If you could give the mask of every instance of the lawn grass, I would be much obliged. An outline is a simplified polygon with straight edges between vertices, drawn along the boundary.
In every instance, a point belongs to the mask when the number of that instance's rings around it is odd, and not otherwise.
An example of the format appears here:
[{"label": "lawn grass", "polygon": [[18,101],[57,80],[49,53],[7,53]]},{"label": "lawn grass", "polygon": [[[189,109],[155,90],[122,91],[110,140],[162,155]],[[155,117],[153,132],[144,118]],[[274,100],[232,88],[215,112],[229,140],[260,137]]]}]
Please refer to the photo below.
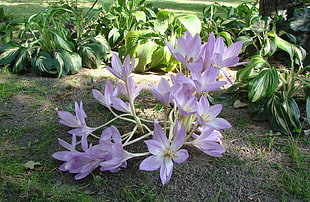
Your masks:
[{"label": "lawn grass", "polygon": [[[248,3],[255,2],[255,0],[235,0],[231,1],[227,0],[218,0],[220,1],[208,0],[146,0],[153,5],[153,7],[173,11],[177,14],[181,14],[188,13],[194,14],[201,17],[203,8],[207,5],[217,2],[223,5],[235,7],[242,3]],[[43,10],[50,5],[60,2],[56,0],[46,0],[42,1],[38,0],[21,0],[17,1],[13,0],[2,0],[0,3],[0,7],[4,8],[6,14],[11,15],[17,17],[29,16],[35,13]],[[92,5],[92,1],[84,0],[78,0],[78,7],[82,9],[84,8],[88,8]],[[70,1],[64,1],[70,3],[76,2],[72,0]],[[100,1],[97,5],[97,7],[100,6]]]}]

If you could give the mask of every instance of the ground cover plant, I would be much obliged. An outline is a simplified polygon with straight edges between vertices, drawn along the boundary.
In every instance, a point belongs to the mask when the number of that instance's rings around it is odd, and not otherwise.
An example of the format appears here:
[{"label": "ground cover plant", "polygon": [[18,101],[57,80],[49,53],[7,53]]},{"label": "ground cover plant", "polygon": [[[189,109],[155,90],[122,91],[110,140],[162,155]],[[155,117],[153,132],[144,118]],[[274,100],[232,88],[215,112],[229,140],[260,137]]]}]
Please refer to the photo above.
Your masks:
[{"label": "ground cover plant", "polygon": [[[127,19],[117,13],[105,12],[97,26],[89,27],[92,33],[81,31],[77,33],[64,32],[82,39],[77,47],[85,47],[94,42],[88,39],[99,34],[106,37],[111,49],[120,53],[108,55],[105,61],[112,63],[103,69],[82,69],[74,75],[68,75],[59,79],[39,77],[32,70],[22,75],[11,74],[11,66],[1,67],[0,99],[3,104],[0,113],[0,164],[1,200],[74,200],[96,201],[100,200],[155,201],[205,200],[210,201],[254,200],[273,201],[309,201],[309,142],[307,116],[309,105],[307,89],[308,81],[307,66],[303,65],[304,57],[303,48],[293,42],[289,31],[282,32],[274,27],[265,27],[263,32],[251,32],[257,29],[250,23],[244,24],[242,11],[253,14],[252,22],[261,23],[261,19],[257,17],[255,8],[245,4],[235,7],[211,5],[221,11],[229,10],[238,16],[229,23],[214,13],[213,23],[219,23],[222,30],[210,30],[211,26],[190,14],[183,18],[168,11],[151,12],[145,4],[128,5],[122,0],[115,4],[106,4],[95,12],[113,8],[126,15],[132,13],[130,9],[139,8],[136,13]],[[288,128],[288,133],[271,128],[270,121],[254,121],[250,115],[253,108],[251,102],[261,101],[274,93],[277,97],[280,92],[290,92],[283,98],[295,108],[285,121],[301,121],[301,126]],[[143,74],[132,73],[134,60],[139,64],[139,52],[152,43],[159,48],[149,55],[165,55],[161,73],[148,72],[153,58],[141,65]],[[274,52],[290,55],[290,63],[282,70],[277,66],[269,68]],[[281,84],[275,83],[266,92],[254,89],[276,75],[281,79]],[[249,64],[238,71],[234,68],[221,68],[236,64],[240,49],[243,62],[248,56]],[[223,101],[231,91],[235,95],[224,102],[233,104],[223,107],[219,118],[209,119],[219,113],[221,106],[213,103]],[[236,43],[238,37],[242,37],[234,28],[233,23],[241,24],[240,29],[250,30],[245,32],[242,49],[240,41]],[[211,91],[223,85],[225,80],[235,84],[222,95],[223,90]],[[113,17],[117,30],[113,30],[103,23],[107,17]],[[54,158],[65,162],[60,168],[75,174],[76,182],[73,175],[56,169],[62,164]],[[167,104],[166,99],[171,100],[169,88],[174,90],[173,103]],[[120,24],[127,24],[131,32],[121,31]],[[281,103],[276,105],[280,112],[285,115],[284,110]],[[196,131],[202,124],[212,128]],[[147,31],[148,25],[155,29],[154,35]],[[98,65],[98,61],[91,60],[89,67]],[[215,80],[220,69],[222,74],[220,81]],[[75,15],[73,6],[71,20],[82,15]],[[214,124],[219,121],[226,126],[218,132],[221,124]],[[161,172],[146,172],[161,167]],[[248,37],[253,37],[253,42],[246,44]],[[189,94],[180,93],[187,86]],[[142,87],[143,83],[150,86],[152,90]],[[170,118],[166,118],[167,110],[171,110]],[[188,53],[184,47],[194,47]],[[174,76],[171,70],[182,72]],[[211,90],[206,97],[197,98]],[[68,126],[75,128],[67,134]],[[217,111],[211,116],[206,116],[213,110]],[[147,138],[146,145],[142,140],[141,136]],[[154,159],[167,159],[160,163]],[[59,9],[69,9],[69,4]],[[121,111],[129,114],[121,114],[113,110]],[[144,130],[144,135],[135,131]],[[59,118],[65,126],[58,124]],[[173,81],[174,88],[167,82]],[[111,78],[111,71],[117,78]],[[168,144],[166,138],[170,139],[172,144]],[[103,129],[97,131],[99,124]],[[208,13],[210,6],[203,13]],[[224,155],[222,158],[211,157]],[[117,86],[113,92],[112,85]],[[268,40],[260,41],[261,37]],[[201,39],[195,33],[200,33]],[[155,116],[158,121],[152,121]],[[171,63],[171,67],[164,66]],[[165,139],[165,130],[168,135]]]}]

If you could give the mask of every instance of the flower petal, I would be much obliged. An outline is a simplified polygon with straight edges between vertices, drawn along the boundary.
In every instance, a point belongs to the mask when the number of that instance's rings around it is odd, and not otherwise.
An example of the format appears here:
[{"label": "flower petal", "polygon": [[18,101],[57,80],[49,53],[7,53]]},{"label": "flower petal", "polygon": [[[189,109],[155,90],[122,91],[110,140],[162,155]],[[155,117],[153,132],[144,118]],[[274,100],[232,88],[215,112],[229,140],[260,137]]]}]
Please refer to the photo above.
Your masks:
[{"label": "flower petal", "polygon": [[174,162],[178,163],[182,163],[186,161],[189,156],[188,151],[186,149],[183,149],[179,150],[179,151],[175,153],[175,157],[171,158],[175,161]]},{"label": "flower petal", "polygon": [[157,156],[151,156],[149,157],[148,157],[142,161],[139,167],[140,170],[151,171],[157,170],[163,163],[163,159],[161,157]]},{"label": "flower petal", "polygon": [[173,163],[171,159],[169,158],[164,158],[163,161],[163,163],[160,168],[160,177],[163,185],[167,183],[171,178],[172,173],[173,169]]}]

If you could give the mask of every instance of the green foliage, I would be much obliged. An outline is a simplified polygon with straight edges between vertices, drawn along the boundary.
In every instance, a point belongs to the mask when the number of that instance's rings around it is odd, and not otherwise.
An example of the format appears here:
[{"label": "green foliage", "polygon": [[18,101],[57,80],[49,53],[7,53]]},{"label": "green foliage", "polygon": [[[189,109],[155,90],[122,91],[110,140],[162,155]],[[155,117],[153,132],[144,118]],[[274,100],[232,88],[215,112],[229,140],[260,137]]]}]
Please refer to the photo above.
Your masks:
[{"label": "green foliage", "polygon": [[[303,67],[303,60],[305,57],[305,52],[302,48],[288,42],[281,38],[272,31],[268,33],[272,38],[275,45],[281,50],[287,53],[290,59],[290,65],[289,69],[283,69],[273,67],[260,55],[253,57],[247,67],[239,71],[237,75],[237,81],[243,83],[247,84],[248,97],[250,101],[258,104],[254,110],[255,114],[255,119],[262,120],[269,120],[273,129],[281,132],[285,134],[291,134],[295,131],[300,131],[302,126],[300,119],[300,113],[298,105],[294,98],[298,92],[304,91],[304,89],[309,88],[309,79],[302,75],[308,67]],[[309,97],[309,93],[305,91],[306,95],[305,98]]]},{"label": "green foliage", "polygon": [[68,74],[74,74],[80,71],[83,65],[89,68],[97,68],[101,66],[101,59],[107,59],[107,54],[109,53],[110,47],[105,37],[96,34],[90,30],[84,31],[84,27],[87,23],[78,11],[66,4],[59,6],[52,6],[41,12],[35,14],[20,23],[23,26],[22,29],[18,29],[18,39],[13,38],[12,33],[17,27],[9,24],[6,26],[7,30],[2,39],[4,45],[0,47],[0,66],[7,66],[15,73],[26,71],[31,66],[40,76],[53,76],[62,77]]}]

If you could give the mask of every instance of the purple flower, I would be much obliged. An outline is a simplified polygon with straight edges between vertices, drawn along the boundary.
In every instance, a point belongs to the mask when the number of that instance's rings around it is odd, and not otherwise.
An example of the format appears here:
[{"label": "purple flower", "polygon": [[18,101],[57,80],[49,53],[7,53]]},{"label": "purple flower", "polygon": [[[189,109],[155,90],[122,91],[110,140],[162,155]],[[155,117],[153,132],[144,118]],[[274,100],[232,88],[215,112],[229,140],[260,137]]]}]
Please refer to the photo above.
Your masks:
[{"label": "purple flower", "polygon": [[202,125],[215,129],[220,130],[218,129],[223,129],[230,128],[231,126],[229,122],[222,118],[216,118],[216,116],[220,113],[222,109],[222,105],[221,104],[213,105],[215,106],[210,106],[208,99],[206,97],[202,96],[199,101],[197,106],[198,122]]},{"label": "purple flower", "polygon": [[226,84],[226,82],[224,81],[217,81],[217,78],[219,74],[219,70],[212,66],[208,67],[203,73],[201,73],[202,65],[203,64],[193,63],[190,65],[191,77],[187,77],[182,74],[177,74],[174,79],[176,83],[184,85],[185,84],[189,85],[196,91],[196,95],[198,98],[205,92],[217,90],[222,86]]},{"label": "purple flower", "polygon": [[166,108],[171,102],[172,100],[171,92],[171,88],[168,81],[166,79],[162,78],[161,79],[159,82],[158,87],[154,87],[156,86],[150,84],[149,87],[150,87],[153,94]]},{"label": "purple flower", "polygon": [[173,162],[178,163],[182,163],[189,157],[187,149],[180,149],[184,142],[186,135],[185,126],[179,128],[179,125],[175,126],[174,130],[174,138],[172,142],[169,141],[161,126],[160,126],[158,122],[154,122],[154,131],[152,140],[146,140],[145,142],[147,145],[148,149],[152,156],[148,157],[141,162],[140,166],[140,170],[151,171],[156,170],[160,168],[160,176],[162,184],[166,184],[170,179],[172,174],[173,168]]},{"label": "purple flower", "polygon": [[75,110],[76,116],[72,115],[70,112],[64,111],[57,111],[58,115],[60,118],[59,124],[60,123],[67,126],[75,128],[69,131],[70,134],[82,137],[81,143],[83,149],[86,149],[88,146],[87,140],[87,136],[92,132],[98,129],[96,128],[92,128],[87,126],[85,121],[86,115],[85,111],[83,109],[83,104],[81,100],[80,105],[80,107],[76,101],[75,104]]},{"label": "purple flower", "polygon": [[126,82],[127,79],[129,75],[133,72],[135,65],[135,60],[134,56],[132,59],[132,63],[130,63],[130,56],[128,55],[125,57],[123,65],[119,57],[115,54],[114,53],[111,60],[111,64],[112,68],[108,66],[105,67],[116,77]]},{"label": "purple flower", "polygon": [[107,170],[111,172],[116,172],[122,167],[126,167],[127,165],[126,161],[131,158],[135,157],[136,155],[124,150],[122,145],[121,138],[119,131],[113,126],[110,127],[105,129],[102,133],[100,139],[100,144],[104,145],[108,148],[110,148],[109,150],[111,157],[109,160],[101,162],[100,164],[101,168],[100,169],[101,171],[105,171]]},{"label": "purple flower", "polygon": [[110,149],[99,144],[95,146],[91,146],[83,152],[76,151],[75,147],[76,145],[76,138],[74,134],[72,137],[72,144],[70,144],[61,139],[58,139],[59,143],[65,148],[70,151],[60,151],[53,154],[53,158],[62,161],[66,161],[58,168],[62,171],[69,171],[69,173],[78,173],[75,177],[76,180],[82,179],[91,173],[95,169],[100,165],[100,163],[111,158],[109,151]]},{"label": "purple flower", "polygon": [[119,111],[127,113],[132,114],[130,107],[128,102],[124,102],[124,101],[117,97],[111,97],[112,105],[113,108]]},{"label": "purple flower", "polygon": [[110,110],[111,110],[112,101],[111,100],[111,96],[118,96],[119,92],[120,85],[116,85],[118,86],[113,90],[113,86],[111,82],[108,80],[107,79],[105,87],[104,96],[99,90],[93,89],[92,88],[92,93],[94,98],[102,105],[106,107]]},{"label": "purple flower", "polygon": [[197,109],[197,97],[193,95],[193,93],[189,91],[180,91],[175,94],[173,94],[174,100],[175,100],[178,107],[178,109],[182,115],[186,116],[192,114],[196,113]]},{"label": "purple flower", "polygon": [[172,55],[185,66],[186,68],[189,63],[198,63],[202,62],[201,53],[201,39],[198,33],[193,38],[190,32],[186,31],[184,35],[184,37],[179,37],[177,42],[178,50],[178,51],[175,50],[170,43],[166,40],[165,41],[166,44],[170,51]]},{"label": "purple flower", "polygon": [[210,33],[208,40],[208,42],[203,45],[204,52],[203,56],[204,60],[204,69],[208,68],[209,66],[213,66],[222,71],[222,72],[226,78],[231,84],[233,83],[229,77],[226,71],[221,68],[228,67],[232,67],[248,63],[246,62],[240,62],[239,64],[239,58],[238,56],[242,48],[242,41],[239,41],[234,43],[228,47],[226,46],[222,37],[215,39],[214,33]]},{"label": "purple flower", "polygon": [[193,135],[194,139],[193,141],[189,142],[189,144],[193,145],[204,152],[205,153],[211,156],[220,157],[222,157],[222,153],[226,152],[225,151],[221,144],[221,140],[219,140],[223,137],[219,131],[215,130],[212,128],[204,127],[200,135],[196,135],[196,134]]},{"label": "purple flower", "polygon": [[219,74],[219,72],[215,67],[211,66],[210,66],[202,73],[198,73],[192,72],[192,80],[194,81],[196,89],[197,97],[199,97],[205,92],[218,90],[221,86],[225,85],[227,83],[224,81],[217,81],[217,78]]},{"label": "purple flower", "polygon": [[134,79],[132,77],[128,77],[127,83],[128,87],[128,89],[129,93],[128,93],[126,88],[124,84],[122,86],[122,91],[125,96],[133,103],[135,99],[140,93],[143,88],[144,84],[144,82],[140,83],[136,88],[136,85]]}]

